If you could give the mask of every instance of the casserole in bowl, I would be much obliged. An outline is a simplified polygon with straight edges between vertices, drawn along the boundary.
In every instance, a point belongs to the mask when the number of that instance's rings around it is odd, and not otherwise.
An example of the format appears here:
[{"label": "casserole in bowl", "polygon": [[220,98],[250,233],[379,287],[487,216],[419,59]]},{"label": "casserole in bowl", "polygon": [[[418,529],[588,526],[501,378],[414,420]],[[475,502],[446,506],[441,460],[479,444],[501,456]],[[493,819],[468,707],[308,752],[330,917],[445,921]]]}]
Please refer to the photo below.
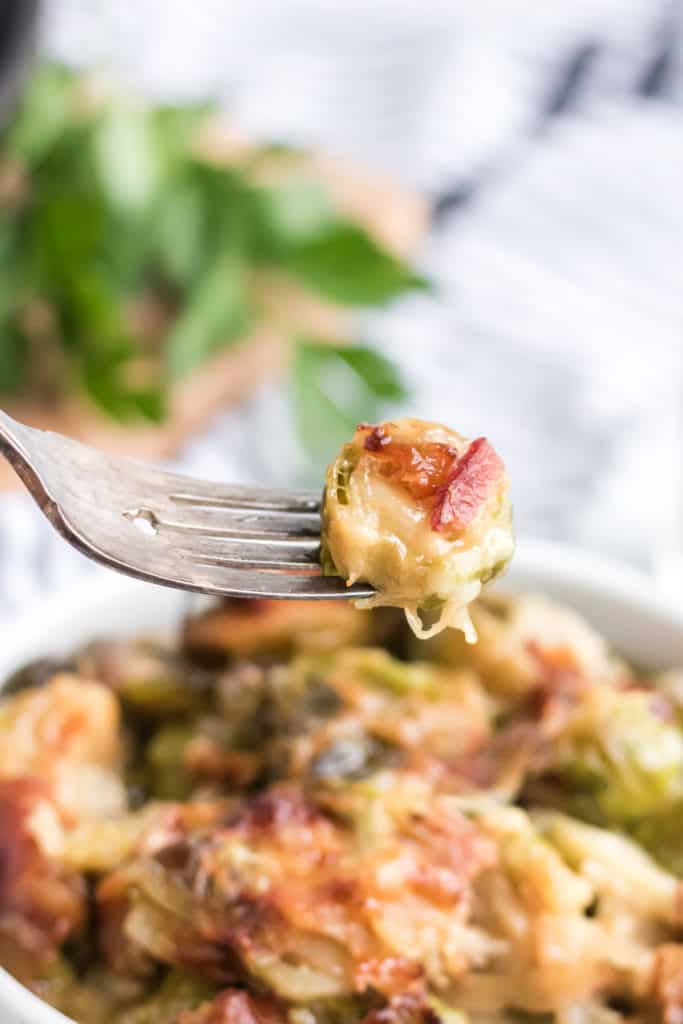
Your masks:
[{"label": "casserole in bowl", "polygon": [[[662,604],[650,593],[646,582],[640,576],[571,551],[544,544],[520,544],[519,552],[504,588],[518,592],[541,592],[579,610],[599,632],[604,633],[616,649],[635,664],[655,670],[683,663],[683,616]],[[29,620],[15,625],[0,658],[0,670],[4,676],[23,664],[43,655],[62,656],[98,637],[122,636],[174,628],[189,608],[185,597],[170,591],[160,591],[111,577],[34,611]],[[5,974],[0,980],[0,1004],[3,1021],[36,1024],[65,1020]],[[419,834],[411,832],[409,845],[405,849],[413,854],[420,844]],[[428,887],[430,894],[443,883],[434,878]],[[313,827],[308,817],[300,826],[304,831]],[[628,790],[629,799],[639,794],[632,786]],[[324,832],[330,843],[336,842],[336,836]],[[543,871],[543,856],[539,856],[538,871]]]}]

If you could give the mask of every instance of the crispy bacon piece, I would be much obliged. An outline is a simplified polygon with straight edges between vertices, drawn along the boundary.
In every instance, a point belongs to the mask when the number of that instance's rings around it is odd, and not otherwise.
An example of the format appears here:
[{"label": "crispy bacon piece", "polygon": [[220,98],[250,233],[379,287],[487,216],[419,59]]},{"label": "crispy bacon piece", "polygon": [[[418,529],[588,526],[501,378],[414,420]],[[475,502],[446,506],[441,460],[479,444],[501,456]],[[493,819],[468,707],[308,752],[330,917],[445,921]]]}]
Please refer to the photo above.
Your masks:
[{"label": "crispy bacon piece", "polygon": [[21,977],[35,968],[35,964],[49,962],[57,952],[61,944],[82,922],[84,914],[84,888],[80,877],[65,875],[58,864],[52,861],[41,846],[35,831],[42,817],[43,828],[50,829],[49,817],[55,815],[54,827],[59,828],[59,821],[48,786],[39,780],[25,777],[0,781],[0,962]]},{"label": "crispy bacon piece", "polygon": [[460,455],[454,446],[436,442],[412,444],[394,440],[386,425],[375,426],[359,425],[358,432],[365,435],[363,443],[364,450],[377,461],[380,474],[406,490],[416,500],[434,500],[431,518],[431,526],[435,531],[448,530],[458,532],[464,530],[473,520],[504,473],[503,462],[485,438],[478,438]]},{"label": "crispy bacon piece", "polygon": [[487,500],[494,486],[498,484],[504,472],[503,462],[485,438],[481,437],[473,441],[463,455],[458,459],[445,484],[438,493],[433,509],[431,523],[435,532],[447,529],[454,531],[462,531],[471,523]]},{"label": "crispy bacon piece", "polygon": [[364,449],[377,459],[381,475],[407,490],[413,498],[420,500],[433,497],[444,486],[458,457],[457,449],[442,443],[432,442],[416,445],[395,441],[382,425],[372,428],[360,428],[369,430],[364,442]]},{"label": "crispy bacon piece", "polygon": [[195,1010],[181,1012],[175,1024],[285,1024],[287,1018],[283,1009],[271,998],[251,995],[245,991],[231,988],[220,993],[210,1002],[204,1003]]}]

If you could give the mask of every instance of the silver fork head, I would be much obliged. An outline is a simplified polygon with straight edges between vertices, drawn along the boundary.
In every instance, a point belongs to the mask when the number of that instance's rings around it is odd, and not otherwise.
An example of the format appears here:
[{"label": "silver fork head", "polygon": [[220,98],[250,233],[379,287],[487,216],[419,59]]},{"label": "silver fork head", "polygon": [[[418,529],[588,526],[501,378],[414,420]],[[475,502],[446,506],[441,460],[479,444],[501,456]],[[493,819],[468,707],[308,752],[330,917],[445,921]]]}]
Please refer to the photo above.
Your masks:
[{"label": "silver fork head", "polygon": [[128,575],[159,584],[209,594],[235,597],[322,598],[359,598],[372,596],[374,590],[364,585],[347,586],[339,579],[320,575],[320,497],[310,492],[279,491],[241,486],[225,486],[162,471],[130,459],[112,457],[66,437],[24,426],[0,411],[0,447],[49,521],[66,540],[88,557]]}]

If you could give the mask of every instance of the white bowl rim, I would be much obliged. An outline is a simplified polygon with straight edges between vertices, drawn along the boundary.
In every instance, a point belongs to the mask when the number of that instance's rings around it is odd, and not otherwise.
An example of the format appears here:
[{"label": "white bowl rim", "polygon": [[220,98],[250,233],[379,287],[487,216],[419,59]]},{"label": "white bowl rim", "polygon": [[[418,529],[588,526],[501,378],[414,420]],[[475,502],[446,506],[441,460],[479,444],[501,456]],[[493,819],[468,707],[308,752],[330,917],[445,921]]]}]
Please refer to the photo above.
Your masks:
[{"label": "white bowl rim", "polygon": [[[658,594],[650,577],[630,567],[567,545],[538,540],[519,540],[510,576],[510,589],[520,588],[540,592],[554,589],[579,596],[574,603],[580,605],[586,596],[606,607],[615,605],[642,614],[646,620],[679,637],[683,660],[683,610]],[[5,644],[11,655],[12,645],[32,635],[43,638],[51,621],[63,621],[66,613],[77,616],[80,609],[92,602],[98,605],[110,603],[111,607],[139,594],[141,587],[145,587],[151,604],[164,588],[153,588],[113,574],[84,580],[62,592],[37,603],[30,612],[10,623],[11,633]],[[44,1002],[0,967],[0,1018],[4,1024],[74,1024],[71,1020]]]}]

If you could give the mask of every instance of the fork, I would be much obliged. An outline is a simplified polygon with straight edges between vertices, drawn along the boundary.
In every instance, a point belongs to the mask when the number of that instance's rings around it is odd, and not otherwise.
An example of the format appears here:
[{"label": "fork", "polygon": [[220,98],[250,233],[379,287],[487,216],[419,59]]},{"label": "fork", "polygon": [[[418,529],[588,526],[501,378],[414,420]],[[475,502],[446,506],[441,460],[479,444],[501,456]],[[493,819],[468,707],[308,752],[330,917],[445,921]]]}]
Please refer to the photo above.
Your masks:
[{"label": "fork", "polygon": [[314,493],[217,484],[167,472],[124,457],[113,457],[57,433],[43,431],[21,424],[0,411],[0,452],[5,455],[52,526],[82,554],[117,571],[153,583],[206,594],[247,598],[289,598],[312,599],[370,597],[375,592],[365,584],[347,587],[340,578],[322,576],[320,562],[320,496]]}]

